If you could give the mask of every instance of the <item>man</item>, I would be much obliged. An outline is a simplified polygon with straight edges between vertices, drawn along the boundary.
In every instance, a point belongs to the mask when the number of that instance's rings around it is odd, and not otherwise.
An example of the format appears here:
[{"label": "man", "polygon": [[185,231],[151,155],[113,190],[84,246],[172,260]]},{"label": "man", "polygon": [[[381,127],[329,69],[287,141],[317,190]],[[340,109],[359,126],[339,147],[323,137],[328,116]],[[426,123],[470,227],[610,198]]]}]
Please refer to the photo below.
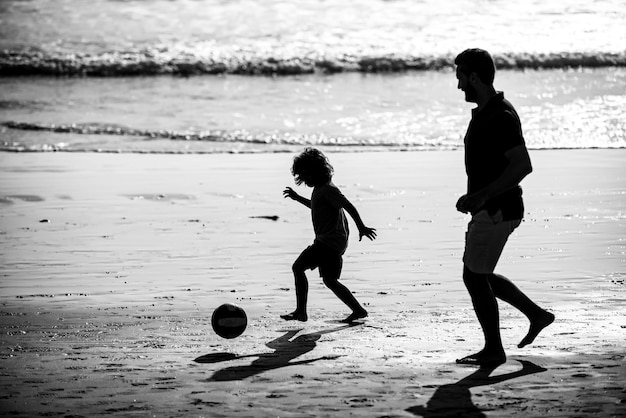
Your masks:
[{"label": "man", "polygon": [[536,305],[506,277],[493,273],[508,237],[521,222],[524,210],[520,182],[533,170],[523,137],[519,117],[512,105],[494,87],[495,66],[492,58],[488,52],[480,49],[468,49],[457,56],[455,60],[458,88],[465,93],[465,100],[476,104],[465,138],[465,162],[468,179],[467,193],[457,201],[457,210],[473,215],[466,234],[463,279],[471,297],[474,309],[484,333],[485,345],[481,351],[458,360],[457,363],[481,366],[492,366],[504,363],[506,359],[500,336],[498,304],[496,298],[508,302],[527,316],[530,322],[529,331],[519,344],[520,348],[530,344],[540,332],[554,321],[554,315]]}]

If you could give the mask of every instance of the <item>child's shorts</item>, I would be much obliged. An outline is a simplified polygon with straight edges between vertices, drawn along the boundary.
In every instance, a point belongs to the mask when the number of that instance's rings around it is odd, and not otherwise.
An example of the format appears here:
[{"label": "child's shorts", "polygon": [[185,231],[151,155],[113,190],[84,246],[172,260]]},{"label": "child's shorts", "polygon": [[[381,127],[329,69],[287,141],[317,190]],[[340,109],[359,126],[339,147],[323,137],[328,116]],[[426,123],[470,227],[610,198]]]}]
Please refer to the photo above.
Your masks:
[{"label": "child's shorts", "polygon": [[300,255],[294,263],[294,269],[313,269],[318,268],[321,277],[331,279],[338,279],[341,273],[343,261],[342,258],[342,254],[323,244],[315,241],[312,245],[306,248]]},{"label": "child's shorts", "polygon": [[490,215],[486,210],[482,210],[474,215],[468,225],[465,243],[465,250],[463,258],[464,265],[472,272],[480,274],[489,274],[493,272],[499,259],[510,234],[520,225],[521,220],[502,221],[502,211],[497,211],[494,215]]}]

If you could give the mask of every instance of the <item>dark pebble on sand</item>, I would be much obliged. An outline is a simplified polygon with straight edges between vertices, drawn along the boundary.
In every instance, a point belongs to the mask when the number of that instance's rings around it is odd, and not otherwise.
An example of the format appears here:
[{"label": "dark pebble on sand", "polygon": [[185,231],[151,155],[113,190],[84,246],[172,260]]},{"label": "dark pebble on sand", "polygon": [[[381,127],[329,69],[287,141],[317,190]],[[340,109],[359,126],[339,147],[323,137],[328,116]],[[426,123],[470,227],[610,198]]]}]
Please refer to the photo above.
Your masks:
[{"label": "dark pebble on sand", "polygon": [[263,219],[271,220],[273,221],[277,221],[279,218],[280,217],[276,215],[270,216],[260,215],[262,216],[250,216],[250,218]]}]

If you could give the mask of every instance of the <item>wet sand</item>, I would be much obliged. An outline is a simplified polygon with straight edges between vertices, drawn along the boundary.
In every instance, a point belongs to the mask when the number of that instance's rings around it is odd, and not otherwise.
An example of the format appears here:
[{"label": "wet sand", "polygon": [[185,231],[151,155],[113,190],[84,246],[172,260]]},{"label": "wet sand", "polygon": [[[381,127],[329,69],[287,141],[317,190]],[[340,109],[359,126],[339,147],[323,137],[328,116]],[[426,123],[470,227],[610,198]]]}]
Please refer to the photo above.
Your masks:
[{"label": "wet sand", "polygon": [[[323,285],[316,272],[310,273],[309,322],[283,322],[278,316],[293,309],[295,301],[290,265],[312,238],[310,216],[302,205],[281,198],[284,186],[294,186],[289,171],[292,154],[226,155],[73,154],[69,153],[0,154],[0,240],[2,251],[0,307],[0,410],[6,416],[357,416],[425,417],[456,416],[531,417],[621,416],[626,412],[625,365],[626,168],[624,150],[531,151],[535,172],[524,181],[526,220],[511,238],[497,269],[558,318],[530,347],[516,348],[529,325],[519,312],[501,302],[501,326],[508,362],[492,371],[456,365],[454,360],[481,348],[482,336],[461,279],[461,254],[467,217],[453,209],[465,183],[462,152],[370,153],[329,154],[336,171],[335,182],[360,211],[365,223],[378,229],[378,240],[359,242],[354,233],[344,260],[343,281],[370,312],[370,318],[351,327],[337,322],[349,312]],[[226,301],[244,307],[250,320],[243,336],[232,340],[221,339],[211,330],[211,311]]]}]

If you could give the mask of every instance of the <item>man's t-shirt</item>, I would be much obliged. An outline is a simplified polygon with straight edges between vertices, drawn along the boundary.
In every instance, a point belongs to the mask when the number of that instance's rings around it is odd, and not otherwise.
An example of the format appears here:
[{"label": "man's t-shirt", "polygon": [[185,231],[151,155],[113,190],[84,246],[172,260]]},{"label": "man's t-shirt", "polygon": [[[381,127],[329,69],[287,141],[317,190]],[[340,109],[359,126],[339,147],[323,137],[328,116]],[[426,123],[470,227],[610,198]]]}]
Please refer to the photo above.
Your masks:
[{"label": "man's t-shirt", "polygon": [[315,235],[315,240],[343,254],[347,247],[349,231],[348,224],[343,208],[347,200],[341,192],[331,181],[323,185],[314,187],[311,198],[311,208],[312,218]]},{"label": "man's t-shirt", "polygon": [[[518,146],[525,145],[519,117],[513,106],[504,97],[503,92],[499,92],[478,112],[475,108],[472,112],[472,118],[465,137],[465,161],[468,178],[468,194],[472,194],[481,190],[501,176],[510,161],[505,156],[506,152]],[[490,199],[486,203],[479,211],[485,209],[492,215],[501,209],[504,220],[522,219],[524,210],[522,198],[522,189],[518,186]]]}]

